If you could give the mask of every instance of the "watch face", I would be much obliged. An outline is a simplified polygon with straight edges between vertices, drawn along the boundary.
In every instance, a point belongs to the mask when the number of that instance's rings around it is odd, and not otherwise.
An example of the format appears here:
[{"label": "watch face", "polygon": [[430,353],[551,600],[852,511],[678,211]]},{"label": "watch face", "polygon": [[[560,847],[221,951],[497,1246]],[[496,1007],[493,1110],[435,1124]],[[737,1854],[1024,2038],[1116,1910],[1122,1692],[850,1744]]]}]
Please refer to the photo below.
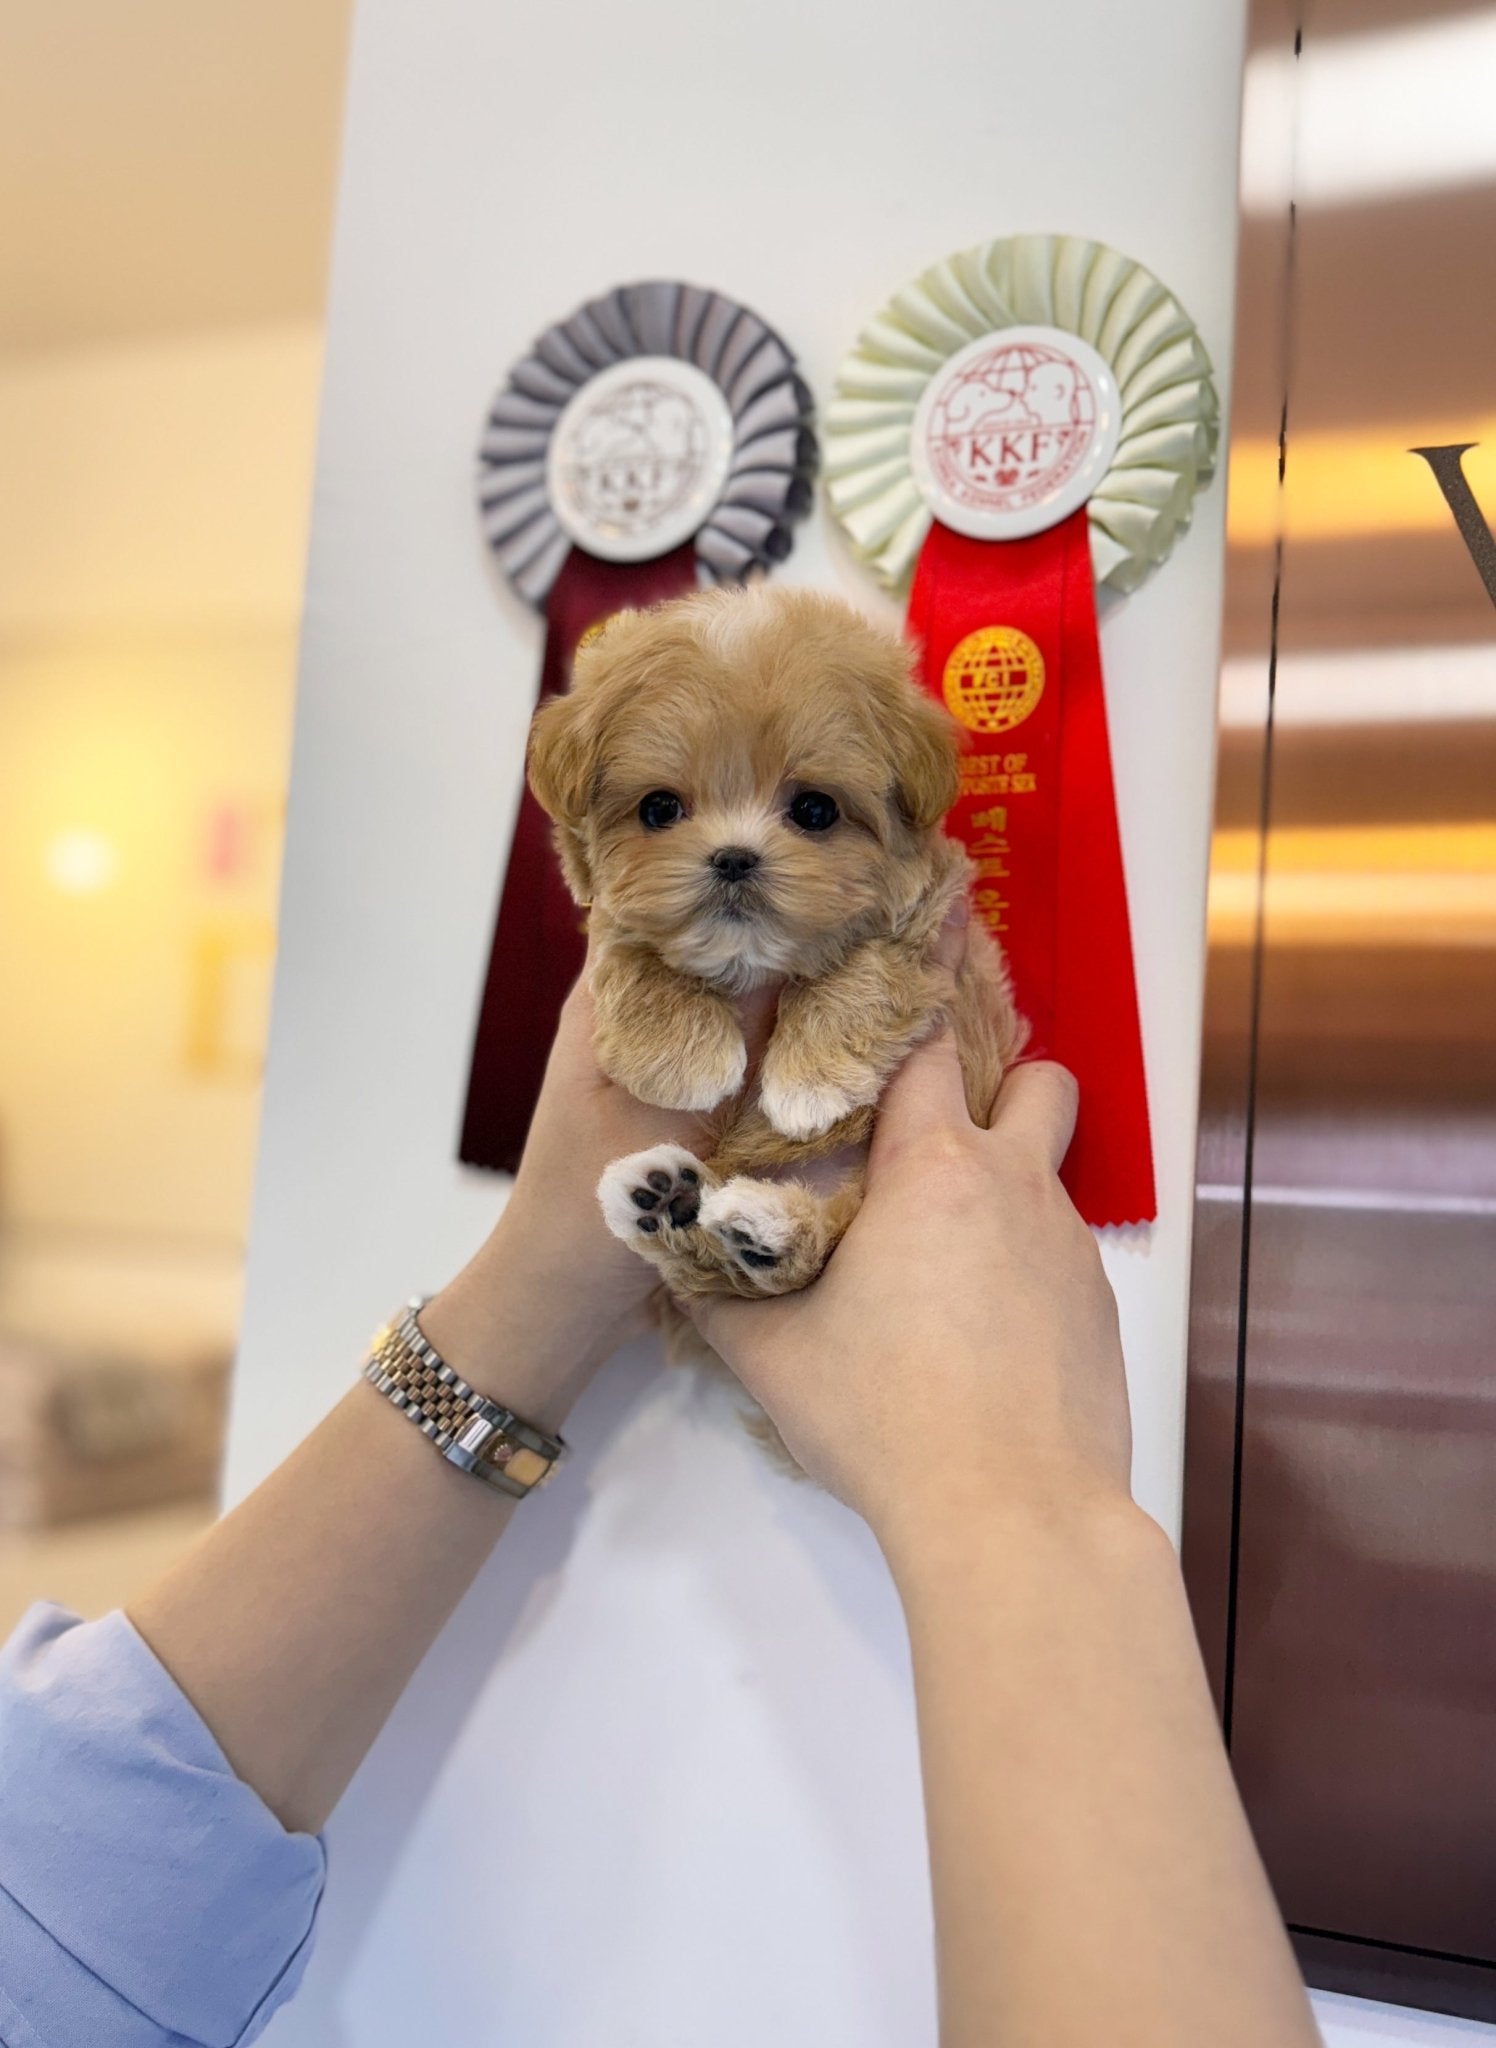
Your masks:
[{"label": "watch face", "polygon": [[554,1471],[554,1463],[538,1452],[501,1435],[482,1455],[483,1461],[503,1471],[517,1483],[533,1489],[544,1483]]},{"label": "watch face", "polygon": [[1121,402],[1115,379],[1103,357],[1076,336],[1058,328],[1033,326],[999,329],[962,348],[936,371],[921,397],[911,430],[910,461],[915,481],[935,517],[952,530],[982,539],[1017,539],[1055,525],[1084,504],[1107,473],[1120,438]]},{"label": "watch face", "polygon": [[641,356],[619,362],[590,379],[567,404],[552,434],[547,459],[547,486],[556,519],[575,544],[604,560],[635,561],[656,557],[694,537],[718,501],[729,476],[734,450],[733,419],[724,395],[710,376],[677,358]]}]

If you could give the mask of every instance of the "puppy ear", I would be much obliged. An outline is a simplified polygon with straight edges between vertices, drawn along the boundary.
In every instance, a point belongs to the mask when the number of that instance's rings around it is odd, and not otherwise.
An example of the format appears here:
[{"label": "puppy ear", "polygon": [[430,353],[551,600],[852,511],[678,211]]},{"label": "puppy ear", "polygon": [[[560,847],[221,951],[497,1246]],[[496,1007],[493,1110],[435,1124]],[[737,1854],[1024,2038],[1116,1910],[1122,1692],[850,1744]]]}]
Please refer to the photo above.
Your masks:
[{"label": "puppy ear", "polygon": [[959,788],[957,728],[948,714],[912,682],[904,688],[892,734],[895,763],[895,796],[902,815],[915,830],[927,831],[937,827],[955,801]]},{"label": "puppy ear", "polygon": [[578,904],[589,906],[593,895],[591,866],[584,826],[594,778],[596,753],[595,724],[587,705],[573,693],[551,698],[535,714],[528,739],[526,768],[529,786],[539,805],[554,821],[554,841],[567,886]]},{"label": "puppy ear", "polygon": [[565,693],[546,700],[533,718],[527,748],[527,775],[537,802],[559,825],[577,826],[591,801],[599,723],[598,686],[604,672],[604,656],[614,654],[619,627],[640,617],[634,609],[624,608],[586,630],[572,656],[570,683]]},{"label": "puppy ear", "polygon": [[527,746],[526,770],[530,788],[541,808],[560,825],[576,827],[586,813],[593,778],[595,746],[586,704],[573,692],[546,700],[532,719]]}]

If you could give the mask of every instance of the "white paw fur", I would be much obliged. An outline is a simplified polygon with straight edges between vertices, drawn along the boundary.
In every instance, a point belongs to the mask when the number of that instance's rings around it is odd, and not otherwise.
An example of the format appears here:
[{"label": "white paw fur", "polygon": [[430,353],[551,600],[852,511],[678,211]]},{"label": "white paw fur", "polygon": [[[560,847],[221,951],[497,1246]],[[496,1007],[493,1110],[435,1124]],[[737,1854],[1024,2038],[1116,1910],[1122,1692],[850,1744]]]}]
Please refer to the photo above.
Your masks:
[{"label": "white paw fur", "polygon": [[699,1159],[686,1148],[670,1143],[663,1144],[616,1160],[604,1170],[597,1187],[597,1196],[607,1227],[617,1238],[636,1247],[640,1244],[639,1225],[644,1212],[635,1198],[635,1189],[652,1186],[651,1173],[669,1176],[669,1190],[659,1190],[664,1204],[687,1185],[682,1174],[694,1174],[696,1180],[689,1185],[702,1185],[706,1174]]},{"label": "white paw fur", "polygon": [[869,1075],[866,1087],[855,1092],[826,1085],[787,1086],[766,1078],[761,1091],[760,1102],[763,1113],[775,1130],[792,1139],[804,1140],[820,1135],[856,1108],[876,1102],[878,1094],[877,1077]]}]

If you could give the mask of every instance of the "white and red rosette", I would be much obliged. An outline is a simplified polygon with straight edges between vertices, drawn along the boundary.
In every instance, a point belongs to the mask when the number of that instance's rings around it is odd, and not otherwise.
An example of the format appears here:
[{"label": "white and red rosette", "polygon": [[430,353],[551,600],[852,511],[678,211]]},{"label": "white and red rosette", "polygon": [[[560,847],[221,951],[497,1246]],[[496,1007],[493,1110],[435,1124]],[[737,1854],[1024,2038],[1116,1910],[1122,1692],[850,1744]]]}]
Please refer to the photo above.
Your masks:
[{"label": "white and red rosette", "polygon": [[985,242],[928,269],[869,321],[844,362],[824,426],[826,494],[855,552],[889,590],[910,588],[908,626],[919,647],[922,681],[967,730],[960,794],[946,824],[972,855],[976,913],[1003,941],[1035,1051],[1065,1062],[1080,1080],[1081,1116],[1064,1173],[1080,1212],[1097,1225],[1150,1221],[1156,1212],[1145,1081],[1096,626],[1095,585],[1127,593],[1168,556],[1214,466],[1220,415],[1208,355],[1180,303],[1143,267],[1101,244],[1070,237],[1020,236]]},{"label": "white and red rosette", "polygon": [[1219,405],[1208,355],[1189,317],[1167,288],[1141,265],[1100,243],[1067,236],[1021,235],[981,243],[928,268],[870,320],[843,362],[822,429],[827,498],[857,554],[889,590],[903,589],[935,516],[916,476],[911,446],[915,416],[932,383],[960,353],[986,340],[1023,344],[1009,329],[1044,329],[1046,346],[1101,362],[1116,392],[1116,439],[1086,501],[1094,580],[1115,592],[1130,592],[1165,558],[1189,522],[1194,495],[1212,478],[1219,435]]}]

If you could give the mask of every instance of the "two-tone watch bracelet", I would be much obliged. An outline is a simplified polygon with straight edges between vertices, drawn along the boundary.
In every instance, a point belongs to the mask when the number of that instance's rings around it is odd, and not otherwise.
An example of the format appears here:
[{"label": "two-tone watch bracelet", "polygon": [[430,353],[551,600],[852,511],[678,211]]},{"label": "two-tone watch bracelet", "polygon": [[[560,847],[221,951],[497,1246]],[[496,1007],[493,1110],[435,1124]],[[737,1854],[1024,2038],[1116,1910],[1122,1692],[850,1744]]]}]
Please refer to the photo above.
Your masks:
[{"label": "two-tone watch bracelet", "polygon": [[521,1498],[545,1483],[566,1451],[564,1440],[543,1432],[474,1390],[426,1341],[416,1317],[429,1297],[417,1297],[374,1334],[362,1376],[418,1426],[444,1459],[500,1491]]}]

